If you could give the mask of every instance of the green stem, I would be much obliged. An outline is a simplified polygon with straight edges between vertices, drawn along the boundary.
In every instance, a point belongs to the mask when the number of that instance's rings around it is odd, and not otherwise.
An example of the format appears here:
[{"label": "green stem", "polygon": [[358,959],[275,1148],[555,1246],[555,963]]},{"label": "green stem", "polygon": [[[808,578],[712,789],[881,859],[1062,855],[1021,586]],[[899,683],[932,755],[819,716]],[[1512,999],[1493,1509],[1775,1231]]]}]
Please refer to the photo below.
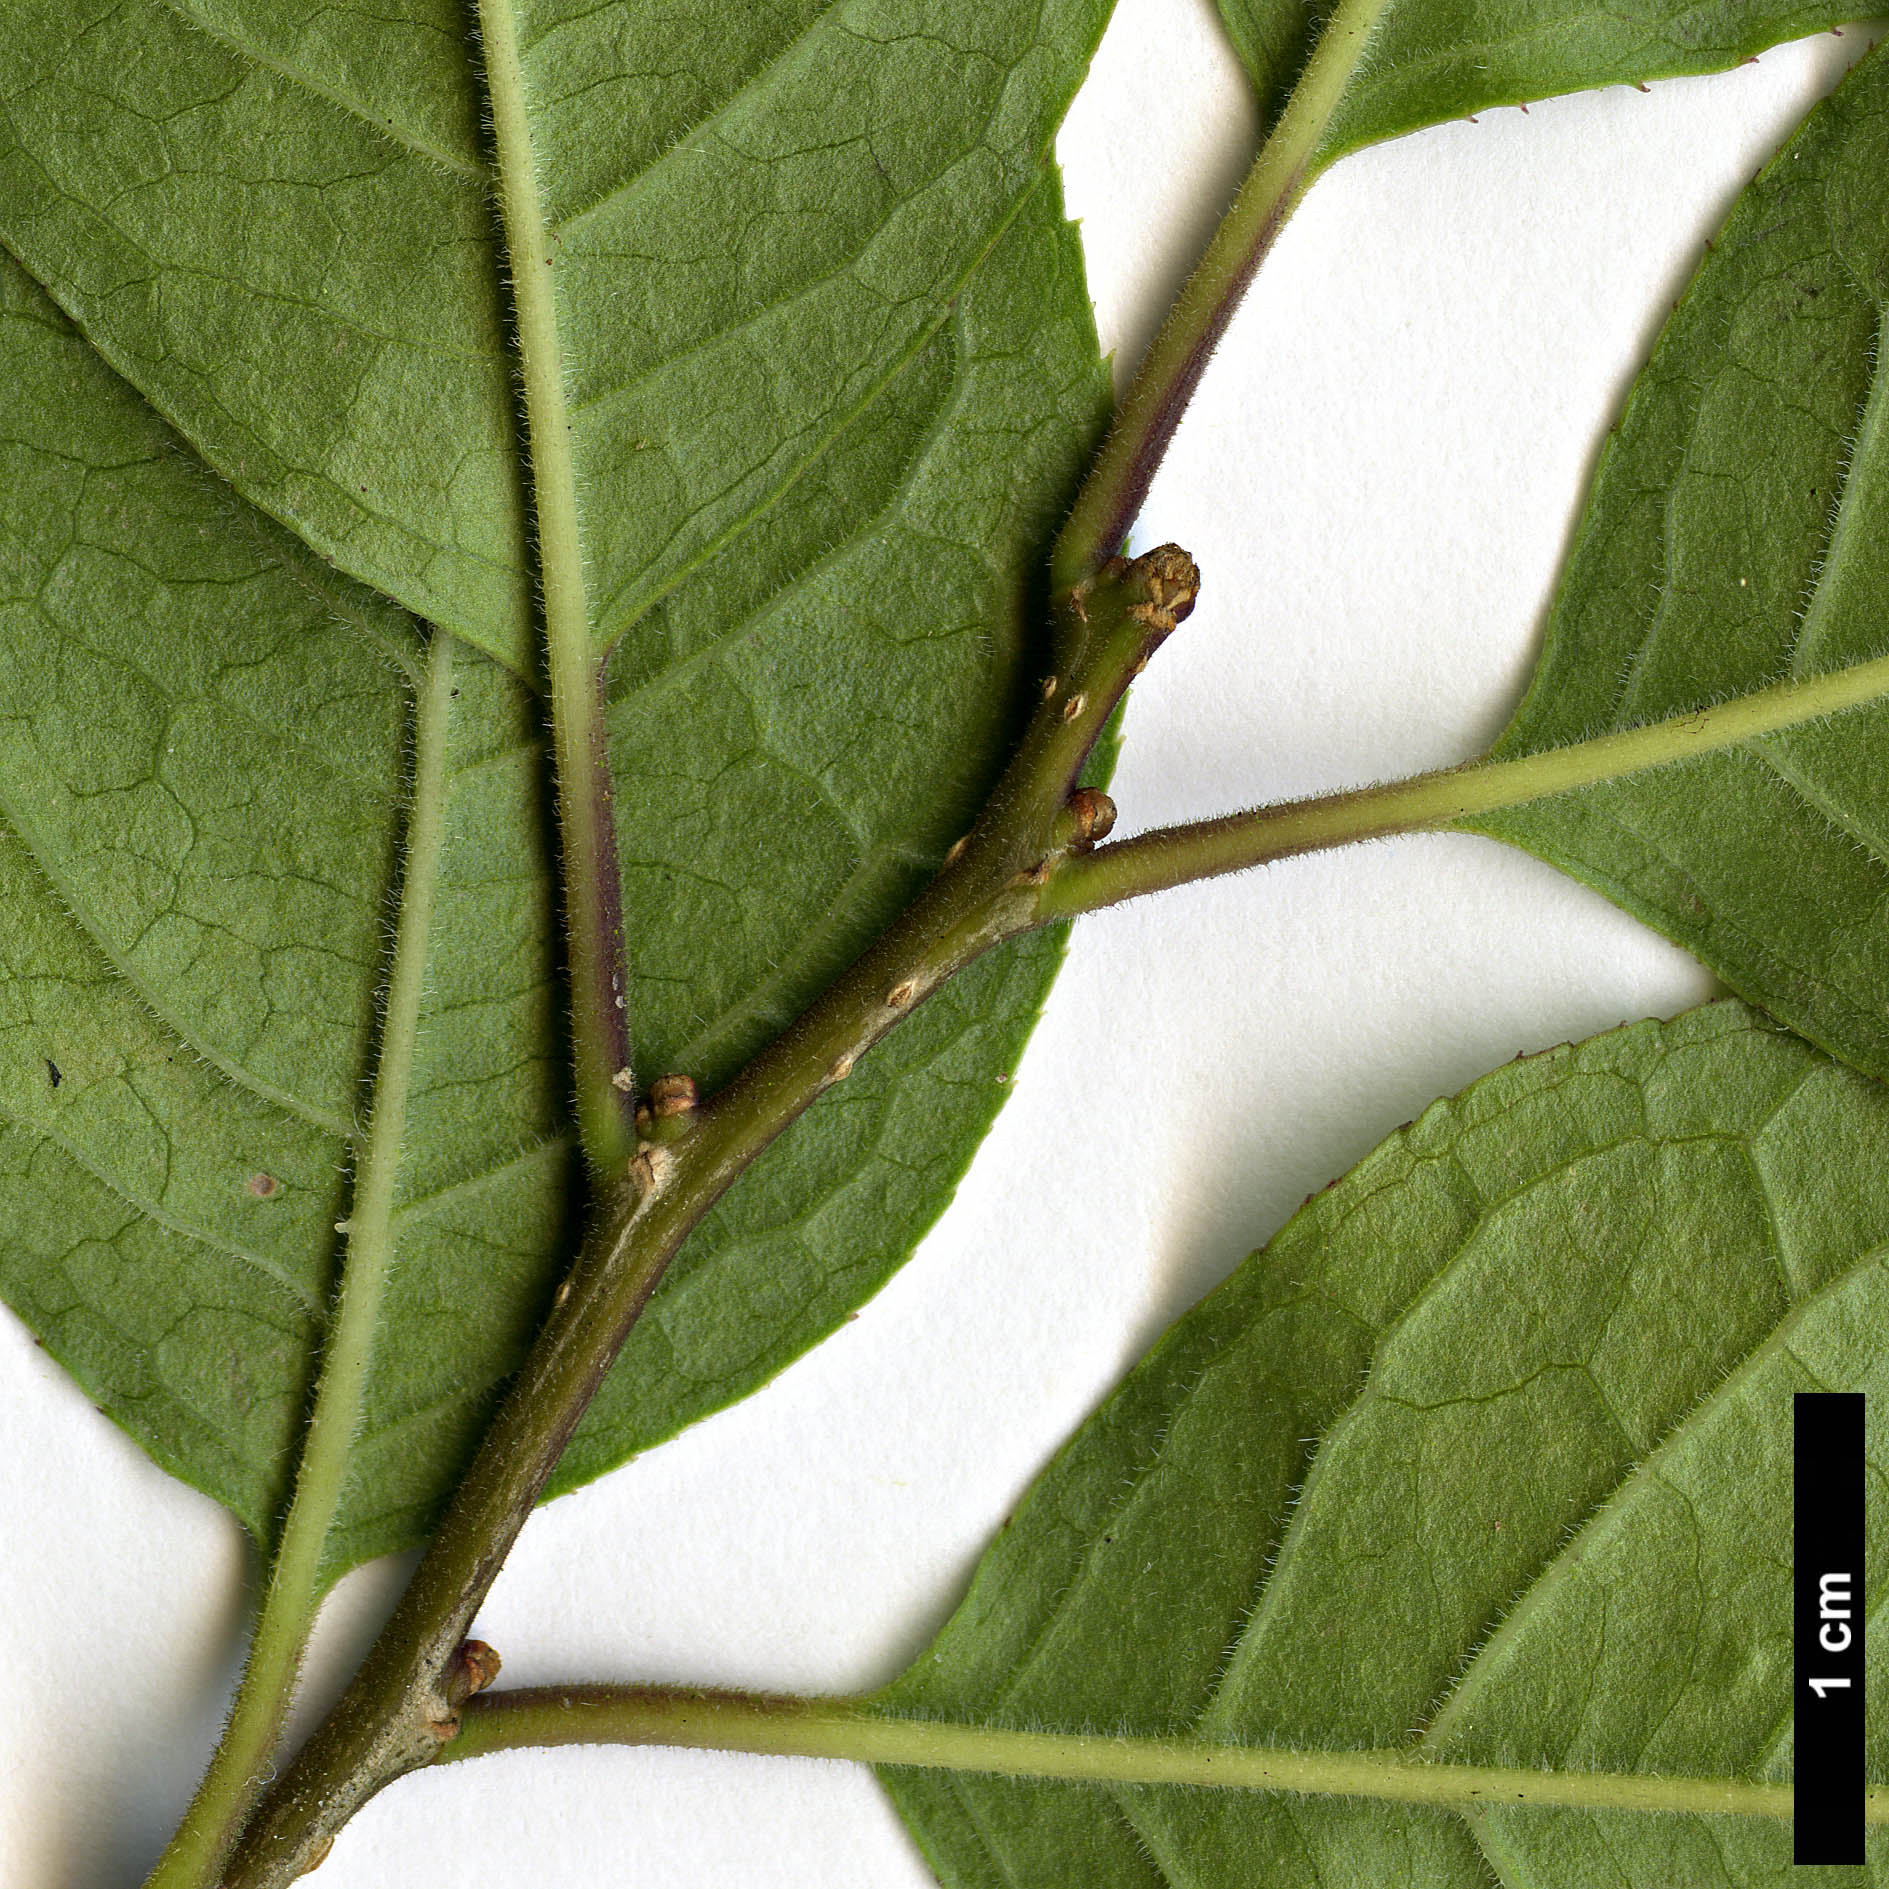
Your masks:
[{"label": "green stem", "polygon": [[480,0],[478,9],[513,290],[531,457],[566,901],[576,1113],[581,1142],[595,1173],[617,1171],[635,1148],[622,929],[620,878],[602,709],[603,659],[594,650],[555,289],[555,245],[547,230],[532,144],[514,0]]},{"label": "green stem", "polygon": [[441,847],[452,692],[453,638],[435,630],[416,720],[414,770],[399,921],[390,971],[373,1114],[360,1159],[347,1232],[345,1263],[290,1505],[269,1570],[258,1620],[232,1714],[185,1818],[150,1878],[150,1889],[200,1889],[214,1878],[272,1770],[270,1763],[296,1684],[307,1637],[329,1579],[322,1557],[340,1499],[360,1412],[384,1288],[393,1259],[392,1220]]},{"label": "green stem", "polygon": [[914,906],[829,991],[709,1103],[670,1125],[681,1138],[642,1149],[604,1193],[599,1217],[518,1377],[505,1397],[398,1608],[338,1706],[259,1806],[231,1859],[226,1889],[279,1889],[301,1872],[364,1801],[401,1774],[431,1761],[461,1723],[452,1681],[459,1644],[597,1387],[681,1242],[762,1150],[942,983],[1000,940],[1033,928],[1075,778],[1132,673],[1191,607],[1198,574],[1184,553],[1166,546],[1108,574],[1087,596],[1081,623],[1082,665],[1050,681],[979,826]]},{"label": "green stem", "polygon": [[598,1228],[586,1245],[387,1628],[336,1709],[259,1808],[233,1858],[226,1889],[282,1889],[370,1796],[396,1777],[429,1761],[459,1725],[443,1680],[477,1610],[617,1351],[685,1236],[764,1147],[825,1089],[846,1078],[859,1055],[906,1014],[922,995],[1001,935],[1028,926],[1036,887],[1024,886],[1005,903],[987,872],[954,871],[811,1012],[699,1114],[680,1143],[645,1149],[606,1197]]},{"label": "green stem", "polygon": [[1109,564],[1065,610],[1066,671],[1047,680],[1020,746],[979,823],[917,903],[821,999],[710,1102],[664,1122],[662,1144],[645,1146],[604,1194],[599,1220],[389,1626],[335,1712],[259,1808],[233,1856],[228,1889],[281,1889],[368,1798],[401,1773],[431,1762],[461,1730],[464,1689],[454,1690],[455,1655],[477,1609],[622,1342],[682,1241],[763,1149],[939,985],[1002,939],[1144,891],[1378,833],[1438,826],[1757,738],[1889,695],[1889,657],[1635,730],[1517,760],[1482,765],[1087,850],[1110,811],[1100,795],[1070,799],[1083,761],[1132,676],[1191,607],[1198,576],[1185,554],[1166,546],[1129,565]]},{"label": "green stem", "polygon": [[1889,696],[1889,657],[1793,682],[1628,731],[1507,761],[1475,763],[1382,785],[1151,831],[1059,862],[1041,900],[1044,918],[1069,918],[1159,890],[1305,853],[1404,832],[1445,829],[1483,815],[1729,748]]},{"label": "green stem", "polygon": [[[1465,1809],[1504,1806],[1791,1818],[1792,1787],[1737,1778],[1683,1777],[1464,1765],[1397,1751],[1309,1751],[1210,1743],[1196,1739],[1034,1732],[984,1725],[883,1717],[862,1700],[797,1698],[669,1688],[575,1686],[518,1690],[469,1701],[460,1737],[439,1753],[438,1762],[455,1762],[513,1749],[584,1744],[646,1745],[830,1759],[1031,1779],[1257,1790],[1315,1796],[1341,1796]],[[1889,1823],[1889,1789],[1868,1792],[1864,1817],[1872,1824]]]},{"label": "green stem", "polygon": [[1052,587],[1059,595],[1076,588],[1121,550],[1169,444],[1216,347],[1261,263],[1320,168],[1319,149],[1331,120],[1366,52],[1389,0],[1340,0],[1286,106],[1225,217],[1140,366],[1114,426],[1059,537],[1051,562]]}]

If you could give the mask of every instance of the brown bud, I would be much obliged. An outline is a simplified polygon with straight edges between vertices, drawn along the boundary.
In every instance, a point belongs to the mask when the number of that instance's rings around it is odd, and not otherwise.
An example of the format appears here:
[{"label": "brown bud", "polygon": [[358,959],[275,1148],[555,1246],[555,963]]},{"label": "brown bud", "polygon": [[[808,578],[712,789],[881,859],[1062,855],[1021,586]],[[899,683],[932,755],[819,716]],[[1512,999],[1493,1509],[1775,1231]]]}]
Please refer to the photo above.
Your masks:
[{"label": "brown bud", "polygon": [[1199,588],[1200,573],[1192,557],[1178,545],[1165,544],[1135,559],[1124,574],[1123,582],[1142,591],[1145,600],[1131,607],[1130,614],[1164,637],[1192,612]]},{"label": "brown bud", "polygon": [[470,1638],[458,1647],[442,1679],[442,1688],[448,1700],[455,1706],[491,1685],[499,1675],[501,1664],[500,1656],[489,1643]]},{"label": "brown bud", "polygon": [[1116,821],[1117,810],[1109,796],[1095,789],[1079,788],[1068,801],[1068,813],[1072,824],[1071,845],[1085,847],[1103,839],[1110,833]]},{"label": "brown bud", "polygon": [[693,1127],[699,1103],[698,1091],[693,1079],[685,1075],[671,1074],[657,1078],[651,1087],[648,1100],[637,1109],[636,1125],[639,1136],[646,1142],[667,1143],[679,1139]]}]

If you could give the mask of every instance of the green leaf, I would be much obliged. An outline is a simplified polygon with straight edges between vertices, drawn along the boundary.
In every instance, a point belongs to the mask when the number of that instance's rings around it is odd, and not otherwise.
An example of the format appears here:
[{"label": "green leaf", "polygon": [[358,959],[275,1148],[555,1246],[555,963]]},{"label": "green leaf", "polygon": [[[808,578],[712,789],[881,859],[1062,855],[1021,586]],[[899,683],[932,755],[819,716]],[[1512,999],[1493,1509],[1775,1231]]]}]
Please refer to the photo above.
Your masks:
[{"label": "green leaf", "polygon": [[[83,331],[6,264],[9,516],[0,530],[7,608],[0,989],[8,992],[6,1294],[100,1403],[165,1464],[231,1505],[265,1543],[276,1528],[341,1262],[386,1293],[368,1330],[361,1426],[326,1551],[326,1573],[420,1538],[571,1253],[573,1198],[540,702],[503,664],[525,665],[510,383],[470,69],[455,11],[219,5],[25,9],[0,49],[0,225]],[[1042,150],[1100,26],[1100,6],[801,9],[736,29],[716,7],[660,22],[666,68],[686,40],[697,80],[653,87],[635,9],[583,14],[529,41],[543,169],[560,207],[571,386],[597,395],[577,462],[599,526],[585,545],[617,645],[608,710],[640,1066],[723,1079],[882,929],[968,823],[1004,755],[1035,660],[1032,573],[1107,408],[1078,249]],[[1060,953],[1045,935],[978,966],[799,1122],[696,1231],[573,1444],[558,1487],[586,1479],[761,1383],[869,1297],[939,1212],[997,1106]],[[317,554],[234,496],[105,364],[107,357],[255,503],[288,519]],[[407,1022],[389,985],[388,924],[422,954]],[[395,1076],[385,1212],[360,1212]],[[425,636],[393,600],[430,612],[465,637]]]},{"label": "green leaf", "polygon": [[[114,364],[242,491],[351,572],[530,676],[532,599],[504,293],[475,71],[460,9],[441,0],[323,5],[294,0],[25,0],[0,47],[0,234]],[[534,469],[541,491],[570,480],[596,642],[607,646],[803,483],[819,491],[829,456],[911,399],[905,380],[993,243],[1041,184],[1041,161],[1107,15],[1104,0],[1011,0],[974,9],[913,3],[584,8],[525,0],[489,10],[495,68],[517,65],[531,149],[521,154],[547,247],[518,263],[553,280],[551,329],[525,333],[569,405],[558,465]]]},{"label": "green leaf", "polygon": [[[1451,119],[1573,91],[1726,69],[1777,44],[1859,18],[1854,4],[1781,5],[1760,0],[1642,0],[1603,9],[1561,0],[1387,0],[1365,59],[1332,119],[1315,164],[1320,169],[1351,151]],[[1299,0],[1217,0],[1222,17],[1269,120],[1277,116],[1331,9]]]},{"label": "green leaf", "polygon": [[[1214,1885],[1603,1883],[1638,1889],[1852,1881],[1852,1871],[1792,1874],[1788,1820],[1686,1814],[1690,1779],[1778,1780],[1790,1771],[1790,1393],[1824,1388],[1889,1393],[1881,1330],[1889,1305],[1889,1094],[1743,1007],[1731,1002],[1508,1065],[1392,1137],[1176,1325],[1047,1470],[988,1553],[958,1614],[874,1709],[893,1717],[1080,1735],[1099,1771],[1125,1736],[1318,1754],[1366,1750],[1571,1779],[1599,1808],[1442,1807],[1342,1796],[886,1771],[887,1788],[948,1885]],[[1606,1807],[1617,1779],[1667,1779],[1673,1815]],[[1870,1763],[1884,1776],[1889,1726],[1876,1702]],[[1889,1468],[1879,1422],[1869,1444],[1877,1483]]]},{"label": "green leaf", "polygon": [[389,889],[400,870],[412,688],[428,654],[405,616],[331,571],[210,478],[8,262],[0,334],[8,388],[0,752],[0,987],[4,992],[5,1293],[93,1395],[165,1465],[227,1503],[265,1543],[283,1502],[332,1286],[368,1072],[396,1061],[411,1072],[400,1173],[387,1229],[399,1266],[359,1447],[363,1481],[339,1526],[362,1554],[408,1538],[539,1304],[559,1242],[567,1166],[552,972],[553,892],[542,860],[533,700],[491,662],[461,651],[437,796],[443,822],[423,1009],[412,1033],[376,1044]]},{"label": "green leaf", "polygon": [[170,6],[163,0],[50,0],[12,7],[0,63],[0,234],[114,364],[241,490],[346,569],[530,674],[530,592],[502,296],[463,18],[447,0],[398,8],[283,6],[260,0]]},{"label": "green leaf", "polygon": [[[731,1075],[875,939],[972,822],[1002,762],[1037,655],[1035,570],[1098,432],[1107,402],[1074,229],[1063,222],[1053,173],[1034,188],[935,338],[812,481],[629,632],[611,662],[608,712],[638,1055],[645,1070],[686,1070],[708,1090]],[[770,1149],[690,1240],[569,1446],[553,1490],[587,1479],[765,1380],[877,1290],[940,1211],[994,1114],[1062,952],[1059,935],[1022,938],[953,981]]]},{"label": "green leaf", "polygon": [[[1505,760],[1688,714],[1762,688],[1839,674],[1889,653],[1889,384],[1878,365],[1889,282],[1889,227],[1881,213],[1881,179],[1889,159],[1889,62],[1875,56],[1857,70],[1743,196],[1642,374],[1606,453],[1551,617],[1538,675],[1494,757]],[[1476,819],[1474,824],[1565,867],[1704,959],[1733,986],[1830,1051],[1877,1075],[1889,1075],[1889,941],[1880,922],[1889,893],[1889,827],[1883,822],[1883,756],[1889,752],[1889,709],[1878,700],[1672,766]]]}]

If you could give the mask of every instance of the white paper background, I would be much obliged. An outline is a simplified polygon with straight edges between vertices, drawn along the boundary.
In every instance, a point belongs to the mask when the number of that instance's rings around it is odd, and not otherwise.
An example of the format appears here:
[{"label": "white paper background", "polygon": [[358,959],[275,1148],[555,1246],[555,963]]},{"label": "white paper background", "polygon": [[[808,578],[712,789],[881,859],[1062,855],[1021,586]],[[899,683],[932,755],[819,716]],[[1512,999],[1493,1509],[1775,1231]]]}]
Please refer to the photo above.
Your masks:
[{"label": "white paper background", "polygon": [[[512,1682],[607,1677],[840,1691],[889,1679],[949,1612],[983,1544],[1049,1454],[1166,1323],[1276,1228],[1293,1206],[1429,1101],[1522,1051],[1692,1006],[1715,988],[1693,962],[1544,866],[1475,839],[1414,838],[1290,864],[1084,921],[1002,1116],[956,1201],[910,1265],[860,1317],[764,1393],[535,1518],[480,1619]],[[1163,471],[1136,542],[1183,541],[1206,572],[1201,606],[1136,689],[1115,790],[1125,830],[1452,762],[1488,741],[1515,704],[1592,456],[1637,363],[1731,197],[1865,43],[1856,33],[1778,51],[1731,75],[1503,110],[1359,156],[1320,183],[1269,261]],[[161,1476],[5,1317],[0,1333],[0,1619],[7,1649],[0,1726],[0,1889],[131,1889],[187,1798],[233,1679],[246,1573],[238,1532],[210,1502]],[[515,1755],[403,1783],[356,1821],[319,1876],[324,1889],[392,1889],[455,1872],[488,1884],[591,1883],[634,1889],[904,1889],[931,1879],[862,1769],[664,1752]],[[1103,343],[1133,359],[1248,158],[1253,114],[1204,0],[1125,0],[1060,145],[1072,214],[1082,218]],[[315,1661],[323,1683],[386,1602],[401,1568],[355,1576]]]}]

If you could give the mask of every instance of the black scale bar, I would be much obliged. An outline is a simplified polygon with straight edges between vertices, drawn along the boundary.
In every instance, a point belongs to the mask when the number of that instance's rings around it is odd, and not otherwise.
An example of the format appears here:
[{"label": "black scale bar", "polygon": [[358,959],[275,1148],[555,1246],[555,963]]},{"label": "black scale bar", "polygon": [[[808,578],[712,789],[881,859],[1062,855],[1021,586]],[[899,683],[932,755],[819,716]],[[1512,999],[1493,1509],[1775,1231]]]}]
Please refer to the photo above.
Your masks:
[{"label": "black scale bar", "polygon": [[1864,1591],[1864,1396],[1860,1393],[1797,1393],[1794,1397],[1794,1858],[1798,1865],[1858,1865],[1864,1863]]}]

